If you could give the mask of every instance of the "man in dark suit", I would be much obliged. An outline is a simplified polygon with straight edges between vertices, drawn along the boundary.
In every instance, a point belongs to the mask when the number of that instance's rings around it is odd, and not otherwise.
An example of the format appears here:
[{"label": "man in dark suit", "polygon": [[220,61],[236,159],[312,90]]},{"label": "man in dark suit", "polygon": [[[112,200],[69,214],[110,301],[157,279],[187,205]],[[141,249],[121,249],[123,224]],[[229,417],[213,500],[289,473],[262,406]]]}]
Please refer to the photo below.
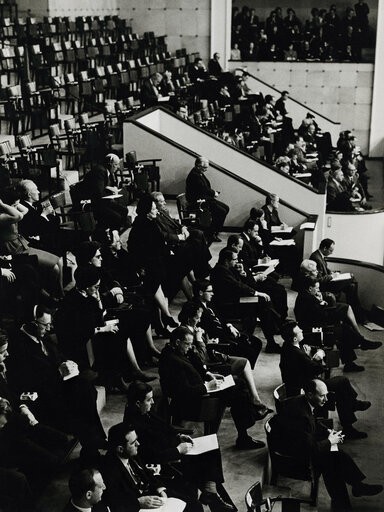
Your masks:
[{"label": "man in dark suit", "polygon": [[223,72],[222,68],[219,62],[220,56],[221,55],[217,52],[213,54],[213,58],[208,61],[208,74],[217,78],[220,78]]},{"label": "man in dark suit", "polygon": [[157,73],[152,74],[150,78],[144,81],[141,86],[140,93],[140,99],[142,106],[146,107],[150,107],[157,104],[158,100],[161,95],[160,89],[160,85],[162,81],[162,74],[155,72]]},{"label": "man in dark suit", "polygon": [[195,228],[189,229],[185,226],[181,225],[177,220],[171,217],[167,208],[164,196],[161,192],[152,192],[151,196],[157,206],[158,212],[155,221],[159,228],[164,239],[175,254],[178,260],[184,265],[187,272],[193,269],[195,277],[205,277],[209,272],[211,268],[208,263],[212,256],[209,249],[204,233],[200,230]]},{"label": "man in dark suit", "polygon": [[305,395],[294,397],[288,400],[277,415],[271,421],[272,428],[279,432],[280,452],[307,460],[311,459],[315,469],[318,473],[323,475],[324,482],[332,501],[332,510],[336,512],[345,512],[351,510],[351,507],[346,484],[352,485],[352,494],[356,497],[378,495],[384,488],[380,485],[372,485],[363,483],[365,476],[360,470],[352,458],[339,448],[344,439],[342,431],[329,430],[316,419],[313,414],[313,409],[326,404],[328,391],[326,384],[320,379],[313,379],[304,386]]},{"label": "man in dark suit", "polygon": [[341,168],[337,167],[331,171],[327,185],[327,211],[354,211],[355,209],[351,200],[351,195],[345,188],[343,183],[344,179],[344,175]]},{"label": "man in dark suit", "polygon": [[218,234],[221,230],[225,221],[225,219],[229,211],[229,207],[224,203],[217,200],[219,193],[218,191],[212,189],[209,181],[204,174],[209,169],[209,160],[206,158],[201,156],[196,159],[194,167],[189,174],[186,181],[186,197],[188,202],[192,205],[196,205],[199,200],[205,200],[203,207],[207,207],[210,211],[212,216],[212,222],[209,231],[211,239],[210,241],[221,241],[218,236]]},{"label": "man in dark suit", "polygon": [[327,237],[320,242],[319,249],[313,252],[310,257],[310,260],[316,262],[318,272],[317,277],[321,285],[322,290],[338,294],[341,292],[344,293],[347,303],[351,305],[358,320],[362,323],[365,319],[365,314],[361,306],[358,294],[358,283],[352,273],[350,279],[337,281],[333,281],[333,278],[338,276],[339,272],[332,272],[327,265],[326,258],[333,254],[335,246],[335,242]]},{"label": "man in dark suit", "polygon": [[97,220],[104,228],[119,229],[124,226],[127,219],[127,209],[113,199],[104,199],[104,196],[118,195],[118,185],[116,172],[120,164],[120,160],[117,155],[110,153],[105,158],[105,165],[95,165],[83,178],[82,189],[84,196],[80,199],[91,199],[93,211]]},{"label": "man in dark suit", "polygon": [[[280,363],[280,367],[283,383],[284,381],[287,396],[294,396],[299,395],[306,382],[321,375],[324,371],[326,367],[324,362],[326,356],[324,350],[315,347],[311,350],[310,346],[305,344],[304,339],[303,332],[296,322],[292,321],[287,321],[282,328],[282,335],[284,342],[281,352]],[[340,421],[343,428],[343,432],[347,439],[362,439],[367,437],[366,432],[360,432],[352,426],[356,419],[355,412],[367,410],[371,406],[371,402],[358,400],[358,395],[352,386],[348,378],[343,376],[335,376],[325,380],[327,387],[335,396],[336,405]]]},{"label": "man in dark suit", "polygon": [[164,501],[168,497],[176,497],[186,502],[185,511],[190,512],[202,512],[202,505],[195,500],[189,499],[183,495],[177,493],[168,487],[164,486],[162,481],[151,474],[138,457],[139,440],[133,426],[120,423],[111,427],[108,434],[109,449],[102,463],[102,474],[106,487],[106,500],[113,512],[137,512],[141,509],[157,508],[163,505]]},{"label": "man in dark suit", "polygon": [[85,373],[79,374],[76,362],[66,360],[60,355],[54,342],[50,340],[48,335],[52,322],[52,316],[50,311],[43,307],[37,305],[34,320],[23,325],[12,337],[8,374],[10,383],[18,393],[29,391],[35,391],[39,394],[36,403],[38,414],[46,424],[57,427],[61,430],[75,434],[79,439],[83,447],[82,454],[83,458],[88,457],[93,460],[98,454],[97,449],[105,446],[105,436],[96,407],[97,392],[90,381],[90,376]]},{"label": "man in dark suit", "polygon": [[341,323],[342,332],[339,344],[341,358],[345,366],[343,371],[363,371],[364,367],[358,366],[353,361],[357,358],[353,348],[360,348],[363,350],[374,350],[381,347],[383,343],[368,340],[361,335],[352,310],[348,304],[338,302],[330,303],[331,298],[327,297],[328,301],[325,300],[320,290],[319,282],[316,277],[307,277],[302,279],[301,285],[301,289],[296,299],[294,310],[296,318],[300,326],[305,329],[337,324]]},{"label": "man in dark suit", "polygon": [[39,203],[40,192],[34,181],[25,179],[20,181],[18,185],[21,195],[21,204],[25,206],[28,210],[18,225],[19,231],[30,243],[32,247],[40,248],[56,254],[59,248],[58,243],[59,226],[60,222],[59,217],[56,216],[51,204]]},{"label": "man in dark suit", "polygon": [[[236,267],[238,264],[238,253],[234,250],[225,248],[220,251],[218,262],[212,271],[211,276],[211,280],[215,296],[215,303],[223,316],[228,316],[239,315],[242,320],[244,329],[248,334],[253,334],[256,323],[256,318],[260,317],[262,329],[267,342],[266,351],[272,353],[279,352],[279,348],[274,339],[274,333],[278,327],[280,317],[276,311],[272,308],[270,296],[264,292],[257,291],[256,283],[251,285],[241,264],[237,271]],[[247,303],[241,303],[241,297],[255,297],[254,301],[251,300]]]},{"label": "man in dark suit", "polygon": [[[160,382],[164,395],[171,398],[171,408],[176,417],[181,417],[182,419],[195,418],[199,416],[202,397],[208,392],[220,389],[220,383],[216,376],[206,370],[197,354],[191,349],[193,344],[193,335],[188,327],[178,327],[172,332],[169,344],[165,346],[160,357],[159,366]],[[264,443],[252,439],[247,433],[247,429],[253,425],[255,421],[264,417],[259,414],[257,408],[251,404],[248,394],[240,383],[225,390],[215,392],[215,397],[221,398],[223,409],[227,404],[231,406],[231,412],[238,434],[235,446],[240,449],[255,449],[263,447]],[[217,430],[221,418],[217,417]]]},{"label": "man in dark suit", "polygon": [[97,469],[90,468],[86,468],[73,472],[69,480],[69,487],[71,494],[71,499],[64,508],[62,512],[78,512],[80,509],[88,512],[110,512],[110,508],[102,500],[103,493],[106,487],[101,474]]},{"label": "man in dark suit", "polygon": [[252,334],[241,333],[236,327],[229,323],[224,323],[217,314],[214,306],[212,302],[214,295],[212,285],[210,281],[203,279],[198,279],[193,283],[194,301],[202,308],[202,315],[200,321],[200,325],[211,339],[219,339],[219,342],[229,345],[225,352],[231,355],[243,357],[249,360],[252,368],[254,368],[262,346],[261,340]]}]

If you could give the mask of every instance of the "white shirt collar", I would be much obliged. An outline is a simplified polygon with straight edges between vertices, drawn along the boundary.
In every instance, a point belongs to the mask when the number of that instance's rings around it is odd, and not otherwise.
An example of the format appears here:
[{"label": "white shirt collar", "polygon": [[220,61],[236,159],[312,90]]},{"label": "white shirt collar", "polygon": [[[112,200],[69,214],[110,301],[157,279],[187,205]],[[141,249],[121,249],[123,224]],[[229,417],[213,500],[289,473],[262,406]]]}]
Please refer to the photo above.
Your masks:
[{"label": "white shirt collar", "polygon": [[92,511],[92,507],[88,507],[86,508],[80,507],[73,503],[73,501],[71,498],[71,503],[75,509],[76,509],[82,512],[90,512]]},{"label": "white shirt collar", "polygon": [[41,343],[41,341],[36,337],[31,334],[25,330],[25,323],[20,329],[21,331],[29,337],[36,343],[40,345]]}]

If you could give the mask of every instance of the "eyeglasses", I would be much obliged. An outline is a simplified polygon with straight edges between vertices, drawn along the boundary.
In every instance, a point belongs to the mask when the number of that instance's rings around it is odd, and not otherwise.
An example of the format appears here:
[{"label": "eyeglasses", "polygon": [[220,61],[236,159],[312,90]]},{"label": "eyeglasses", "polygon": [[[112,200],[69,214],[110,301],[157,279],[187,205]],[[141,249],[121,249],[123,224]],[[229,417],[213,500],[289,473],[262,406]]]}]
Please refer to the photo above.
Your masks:
[{"label": "eyeglasses", "polygon": [[94,257],[94,258],[101,259],[102,259],[102,255],[101,254],[97,255],[97,253]]},{"label": "eyeglasses", "polygon": [[53,325],[52,322],[48,323],[46,323],[36,320],[37,323],[42,326],[47,327],[47,328],[52,326]]}]

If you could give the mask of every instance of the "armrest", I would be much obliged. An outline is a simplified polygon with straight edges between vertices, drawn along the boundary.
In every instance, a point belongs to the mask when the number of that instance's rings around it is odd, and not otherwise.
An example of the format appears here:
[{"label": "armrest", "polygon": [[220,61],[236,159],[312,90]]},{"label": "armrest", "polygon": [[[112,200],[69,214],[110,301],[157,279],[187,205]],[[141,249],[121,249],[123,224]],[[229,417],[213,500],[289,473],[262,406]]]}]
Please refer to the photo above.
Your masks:
[{"label": "armrest", "polygon": [[153,162],[153,163],[162,161],[162,159],[145,159],[141,160],[137,160],[136,163],[149,162]]}]

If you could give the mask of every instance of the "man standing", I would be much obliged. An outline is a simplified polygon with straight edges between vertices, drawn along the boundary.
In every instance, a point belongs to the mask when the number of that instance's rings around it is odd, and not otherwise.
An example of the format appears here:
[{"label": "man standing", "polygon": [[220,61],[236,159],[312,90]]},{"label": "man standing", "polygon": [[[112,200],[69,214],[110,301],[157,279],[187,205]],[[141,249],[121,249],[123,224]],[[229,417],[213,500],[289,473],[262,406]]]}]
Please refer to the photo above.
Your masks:
[{"label": "man standing", "polygon": [[363,483],[365,476],[358,467],[351,456],[341,450],[340,445],[344,439],[342,431],[329,430],[316,419],[313,414],[314,408],[324,405],[327,401],[328,390],[325,382],[320,379],[313,379],[304,386],[305,394],[291,398],[278,414],[271,421],[272,431],[275,427],[280,434],[279,439],[280,446],[278,451],[306,460],[311,459],[316,472],[323,475],[324,482],[332,501],[332,511],[337,512],[344,512],[352,510],[346,486],[347,482],[352,488],[352,493],[354,497],[371,496],[381,493],[384,488],[380,485],[372,485]]},{"label": "man standing", "polygon": [[222,228],[226,217],[229,211],[229,207],[225,203],[221,202],[216,199],[221,192],[212,189],[209,181],[205,175],[209,167],[209,160],[205,157],[201,156],[196,159],[194,168],[190,172],[186,181],[186,196],[188,203],[195,206],[199,200],[204,200],[203,207],[207,207],[211,213],[212,217],[212,221],[209,230],[210,241],[219,242],[221,241],[218,235]]}]

